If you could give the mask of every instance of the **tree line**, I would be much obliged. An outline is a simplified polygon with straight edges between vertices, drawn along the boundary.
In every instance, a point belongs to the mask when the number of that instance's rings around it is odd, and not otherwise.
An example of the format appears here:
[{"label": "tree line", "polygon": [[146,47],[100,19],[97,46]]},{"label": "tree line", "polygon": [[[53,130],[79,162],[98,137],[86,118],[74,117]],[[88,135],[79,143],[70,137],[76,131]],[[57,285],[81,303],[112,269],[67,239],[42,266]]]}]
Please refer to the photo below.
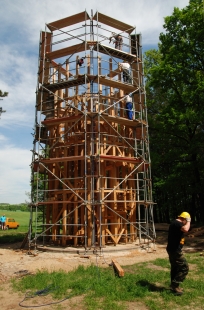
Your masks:
[{"label": "tree line", "polygon": [[166,32],[160,34],[158,49],[153,49],[146,52],[144,56],[145,68],[147,101],[149,128],[153,191],[154,202],[156,202],[155,211],[155,221],[162,222],[168,222],[182,211],[190,212],[193,222],[197,222],[204,223],[204,56],[204,8],[202,0],[190,0],[188,6],[182,9],[174,8],[173,14],[165,18],[163,27]]},{"label": "tree line", "polygon": [[30,208],[29,208],[28,204],[24,203],[20,204],[12,204],[4,203],[0,203],[0,210],[11,211],[21,211],[25,212],[26,211],[30,211]]}]

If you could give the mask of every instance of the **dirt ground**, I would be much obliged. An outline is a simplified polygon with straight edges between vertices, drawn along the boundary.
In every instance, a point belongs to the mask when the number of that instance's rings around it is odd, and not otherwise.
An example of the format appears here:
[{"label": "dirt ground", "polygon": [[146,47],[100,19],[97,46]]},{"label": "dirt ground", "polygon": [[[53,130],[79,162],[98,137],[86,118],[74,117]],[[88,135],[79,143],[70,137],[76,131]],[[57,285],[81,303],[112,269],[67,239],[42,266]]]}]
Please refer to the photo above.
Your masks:
[{"label": "dirt ground", "polygon": [[[29,249],[20,250],[20,244],[0,244],[0,296],[1,304],[0,309],[5,310],[18,310],[23,308],[19,304],[25,298],[24,294],[16,293],[12,292],[10,283],[10,279],[14,277],[19,277],[26,276],[31,273],[34,273],[38,270],[49,270],[47,271],[59,270],[70,271],[80,265],[87,266],[94,264],[98,266],[107,267],[112,263],[112,260],[116,261],[120,266],[131,265],[139,262],[150,261],[159,258],[167,258],[167,254],[165,249],[167,237],[167,231],[157,232],[157,244],[144,245],[140,246],[134,244],[112,246],[108,246],[101,250],[96,250],[90,249],[85,252],[84,249],[72,249],[50,248],[49,251],[41,251],[45,248],[28,250]],[[49,294],[47,297],[40,297],[39,301],[37,296],[34,304],[32,300],[32,307],[30,307],[30,300],[23,303],[23,307],[26,307],[30,309],[40,309],[49,310],[47,309],[85,310],[83,306],[83,296],[68,299],[59,304],[40,307],[38,305],[43,304],[47,304],[51,302]],[[204,251],[204,236],[195,238],[186,238],[185,252],[194,251]],[[135,309],[142,310],[147,310],[147,308],[142,303],[128,303],[128,309],[131,310]]]}]

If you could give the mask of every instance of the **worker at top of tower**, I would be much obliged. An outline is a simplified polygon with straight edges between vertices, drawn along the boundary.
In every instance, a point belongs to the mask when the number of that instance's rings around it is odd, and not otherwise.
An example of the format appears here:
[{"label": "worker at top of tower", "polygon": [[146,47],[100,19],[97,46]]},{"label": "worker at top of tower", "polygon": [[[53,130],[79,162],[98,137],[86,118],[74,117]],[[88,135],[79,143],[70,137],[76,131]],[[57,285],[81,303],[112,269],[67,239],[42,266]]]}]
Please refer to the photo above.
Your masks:
[{"label": "worker at top of tower", "polygon": [[112,35],[109,39],[109,42],[110,44],[113,38],[113,43],[115,44],[115,48],[121,50],[122,50],[123,40],[122,36],[119,34],[112,33]]},{"label": "worker at top of tower", "polygon": [[130,68],[130,64],[127,62],[122,62],[124,63],[119,63],[119,70],[123,72],[123,81],[129,83],[131,83]]}]

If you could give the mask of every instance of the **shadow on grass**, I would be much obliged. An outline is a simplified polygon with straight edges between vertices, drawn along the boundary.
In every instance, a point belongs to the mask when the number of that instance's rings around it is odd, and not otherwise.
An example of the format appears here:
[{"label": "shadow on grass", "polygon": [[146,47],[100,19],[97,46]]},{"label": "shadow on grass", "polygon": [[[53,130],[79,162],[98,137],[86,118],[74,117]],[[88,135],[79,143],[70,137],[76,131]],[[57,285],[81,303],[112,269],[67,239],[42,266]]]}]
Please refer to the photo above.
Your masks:
[{"label": "shadow on grass", "polygon": [[170,290],[166,288],[161,286],[157,286],[157,285],[146,280],[139,280],[141,281],[137,281],[136,284],[137,285],[141,285],[139,286],[145,287],[149,290],[147,291],[156,292],[162,292],[168,290]]},{"label": "shadow on grass", "polygon": [[0,236],[0,244],[10,243],[21,242],[22,242],[25,236],[25,233],[16,233],[15,235],[9,234],[5,234],[2,236]]}]

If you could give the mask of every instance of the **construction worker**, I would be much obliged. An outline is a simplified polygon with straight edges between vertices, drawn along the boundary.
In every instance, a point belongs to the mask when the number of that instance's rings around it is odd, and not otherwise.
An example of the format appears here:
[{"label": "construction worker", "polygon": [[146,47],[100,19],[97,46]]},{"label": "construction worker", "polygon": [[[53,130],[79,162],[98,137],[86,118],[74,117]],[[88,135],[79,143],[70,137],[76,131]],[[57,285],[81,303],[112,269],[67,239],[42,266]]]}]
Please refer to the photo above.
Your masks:
[{"label": "construction worker", "polygon": [[112,35],[109,39],[109,43],[111,43],[113,37],[113,39],[116,39],[112,42],[115,44],[115,48],[121,50],[122,50],[123,39],[121,35],[120,34],[116,34],[112,33]]},{"label": "construction worker", "polygon": [[188,232],[190,228],[190,224],[191,220],[190,214],[187,212],[182,212],[178,217],[178,218],[172,221],[169,227],[167,248],[166,249],[168,254],[171,267],[171,283],[170,287],[176,295],[183,295],[183,290],[178,286],[183,282],[187,275],[189,270],[188,264],[182,252],[182,250],[184,243],[184,233]]},{"label": "construction worker", "polygon": [[84,61],[85,57],[81,57],[83,58],[78,59],[77,64],[81,67],[84,63]]},{"label": "construction worker", "polygon": [[119,70],[123,72],[123,81],[126,82],[131,83],[130,70],[129,72],[130,68],[130,64],[127,62],[122,62],[124,63],[119,63]]},{"label": "construction worker", "polygon": [[133,109],[132,111],[133,106],[132,101],[132,97],[126,93],[126,95],[124,99],[125,103],[125,106],[127,117],[129,120],[133,120]]}]

